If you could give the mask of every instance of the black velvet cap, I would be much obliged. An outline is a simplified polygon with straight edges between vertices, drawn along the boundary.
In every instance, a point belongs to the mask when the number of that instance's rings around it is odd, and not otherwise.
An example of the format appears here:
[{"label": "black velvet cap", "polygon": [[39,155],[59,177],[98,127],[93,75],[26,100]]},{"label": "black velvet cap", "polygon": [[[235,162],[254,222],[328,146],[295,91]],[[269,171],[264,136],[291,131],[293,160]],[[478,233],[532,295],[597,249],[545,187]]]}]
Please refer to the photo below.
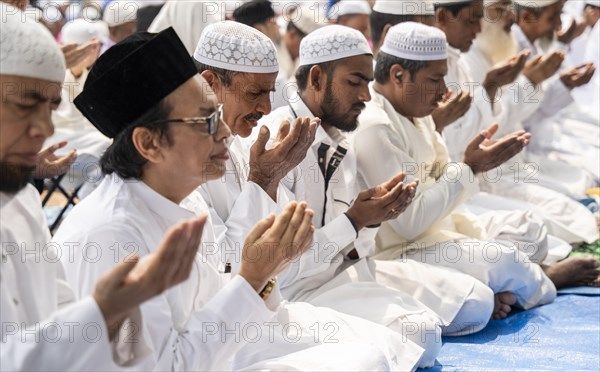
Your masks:
[{"label": "black velvet cap", "polygon": [[137,33],[108,49],[96,62],[90,72],[82,92],[74,101],[75,105],[97,129],[109,138],[113,138],[184,83],[198,73],[190,55],[172,27],[157,34],[145,33]]}]

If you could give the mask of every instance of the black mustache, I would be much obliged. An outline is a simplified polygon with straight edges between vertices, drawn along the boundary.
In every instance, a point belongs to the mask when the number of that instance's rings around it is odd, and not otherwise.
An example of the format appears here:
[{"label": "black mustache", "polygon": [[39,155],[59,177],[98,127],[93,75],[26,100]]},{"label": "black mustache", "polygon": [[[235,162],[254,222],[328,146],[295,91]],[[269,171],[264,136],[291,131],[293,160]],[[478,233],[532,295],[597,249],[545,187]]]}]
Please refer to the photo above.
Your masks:
[{"label": "black mustache", "polygon": [[362,111],[363,110],[366,108],[366,104],[362,103],[358,103],[360,104],[354,104],[352,107],[352,109],[357,109]]},{"label": "black mustache", "polygon": [[245,117],[245,120],[252,121],[257,121],[261,119],[264,115],[259,113],[257,114],[250,114]]}]

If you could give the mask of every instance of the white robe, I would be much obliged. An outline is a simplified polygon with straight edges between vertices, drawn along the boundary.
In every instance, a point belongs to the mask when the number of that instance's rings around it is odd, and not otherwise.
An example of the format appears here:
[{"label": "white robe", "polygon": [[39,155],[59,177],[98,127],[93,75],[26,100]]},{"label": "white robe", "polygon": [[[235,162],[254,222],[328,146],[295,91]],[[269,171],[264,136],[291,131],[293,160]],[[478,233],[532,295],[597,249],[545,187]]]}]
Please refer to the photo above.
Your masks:
[{"label": "white robe", "polygon": [[72,101],[82,92],[89,72],[86,68],[84,71],[79,78],[75,78],[69,69],[67,71],[61,93],[61,102],[56,110],[52,111],[52,121],[55,127],[55,133],[45,141],[47,146],[62,141],[69,141],[68,146],[55,152],[59,156],[64,156],[73,148],[77,149],[79,154],[88,155],[98,160],[104,152],[113,141],[98,131],[77,108]]},{"label": "white robe", "polygon": [[[523,161],[531,162],[539,168],[536,177],[540,184],[562,193],[576,197],[581,197],[587,188],[597,186],[599,172],[595,164],[599,155],[598,148],[600,132],[598,128],[598,118],[584,114],[574,102],[572,91],[561,82],[559,73],[542,83],[541,89],[543,93],[539,108],[530,115],[521,119],[520,126],[532,133],[532,141],[524,153]],[[543,49],[538,42],[531,44],[520,27],[515,24],[512,28],[512,32],[518,43],[519,50],[530,49],[533,55],[544,55],[549,52]],[[583,139],[578,134],[576,128],[583,125],[587,128]],[[592,147],[588,146],[586,138],[590,138],[593,142]],[[564,45],[556,43],[559,49],[565,49]],[[559,72],[563,69],[570,66],[563,66]],[[564,152],[567,156],[560,156]],[[588,161],[592,163],[584,166]]]},{"label": "white robe", "polygon": [[[402,171],[412,178],[419,178],[421,182],[414,200],[407,210],[396,219],[383,224],[378,236],[378,240],[383,251],[380,257],[390,259],[405,256],[421,261],[454,268],[473,276],[492,288],[495,293],[509,291],[517,297],[519,305],[526,308],[551,302],[556,295],[555,287],[539,266],[529,260],[542,260],[546,253],[544,245],[545,231],[529,213],[494,213],[484,221],[458,209],[463,202],[479,192],[478,182],[469,166],[463,163],[448,163],[448,153],[443,141],[436,131],[431,117],[416,120],[414,124],[396,112],[390,102],[371,88],[372,99],[361,116],[358,132],[353,138],[358,164],[359,173],[368,187],[373,187]],[[538,248],[527,255],[515,248],[513,244],[502,244],[491,239],[516,240],[528,247]],[[487,260],[485,256],[490,245],[498,253],[498,260]]]},{"label": "white robe", "polygon": [[[215,235],[209,218],[204,231],[201,252],[197,255],[195,266],[188,280],[141,306],[145,324],[144,333],[153,350],[153,360],[145,368],[163,370],[196,370],[266,368],[261,362],[268,360],[279,369],[301,368],[301,361],[294,359],[288,364],[285,358],[287,354],[302,352],[309,359],[314,351],[318,356],[321,345],[327,344],[327,337],[320,338],[316,333],[328,330],[314,329],[332,322],[339,326],[336,335],[341,343],[350,342],[349,348],[361,342],[376,352],[370,359],[359,353],[353,361],[360,368],[383,368],[412,370],[423,350],[411,343],[402,343],[400,338],[382,327],[376,327],[356,319],[339,315],[329,310],[315,308],[306,304],[280,303],[280,295],[276,289],[265,303],[242,277],[224,273],[220,250],[214,245]],[[134,251],[143,256],[154,251],[169,227],[184,219],[207,212],[207,208],[198,194],[191,195],[196,210],[192,211],[171,202],[140,181],[132,180],[125,181],[113,175],[106,177],[99,187],[85,200],[76,206],[64,222],[54,239],[59,248],[70,247],[73,256],[61,260],[66,267],[67,279],[77,287],[77,293],[82,296],[91,291],[91,285],[101,273]],[[375,331],[370,338],[365,329]],[[343,356],[332,354],[331,359]]]},{"label": "white robe", "polygon": [[148,32],[156,33],[172,26],[191,56],[194,53],[201,35],[205,27],[213,23],[224,21],[225,19],[224,7],[231,9],[235,9],[235,4],[231,1],[185,1],[171,0],[166,2],[148,29]]},{"label": "white robe", "polygon": [[143,354],[130,349],[127,358],[120,358],[108,337],[108,330],[99,307],[91,296],[87,296],[80,301],[74,303],[74,295],[64,278],[64,272],[55,248],[49,244],[50,236],[40,202],[40,194],[30,185],[15,195],[0,193],[0,237],[2,242],[1,281],[1,306],[0,317],[2,339],[0,365],[2,371],[17,370],[23,371],[38,370],[119,370],[119,364],[135,365],[143,358]]},{"label": "white robe", "polygon": [[[378,228],[365,228],[359,232],[358,237],[345,213],[360,191],[356,178],[356,159],[343,134],[335,129],[328,132],[320,127],[306,157],[297,168],[286,177],[284,183],[295,195],[296,200],[306,200],[310,208],[316,212],[313,222],[318,228],[315,234],[315,244],[293,268],[300,267],[294,274],[283,277],[283,291],[287,296],[306,300],[312,303],[328,306],[384,324],[390,321],[373,311],[377,302],[384,304],[392,301],[408,309],[422,303],[441,318],[444,333],[476,331],[487,324],[486,314],[491,296],[490,292],[471,278],[451,270],[437,268],[412,261],[394,262],[375,261],[369,258],[375,251],[375,238]],[[266,125],[273,134],[282,120],[293,121],[295,117],[313,117],[312,113],[297,95],[290,102],[290,106],[276,110],[259,123]],[[323,142],[330,145],[325,161],[328,162],[338,145],[345,144],[348,152],[331,178],[327,192],[325,192],[325,180],[319,168],[317,150]],[[468,330],[454,323],[462,323],[464,316],[477,325]],[[349,260],[346,255],[355,248],[360,258],[357,262]],[[360,291],[367,286],[378,288],[379,295]],[[466,309],[472,306],[478,309],[476,317]],[[422,278],[432,276],[446,279],[426,281]],[[364,298],[370,298],[369,303],[365,306]]]},{"label": "white robe", "polygon": [[295,81],[295,72],[298,66],[299,60],[293,60],[283,40],[278,47],[277,50],[280,69],[276,82],[275,87],[276,90],[272,96],[271,103],[272,111],[280,107],[287,105],[288,101],[294,94],[297,90],[297,85]]},{"label": "white robe", "polygon": [[460,50],[447,45],[448,53],[447,66],[448,64],[448,72],[444,79],[448,88],[455,93],[461,89],[468,92],[472,95],[473,100],[469,109],[464,115],[443,129],[443,136],[445,140],[449,145],[450,158],[457,161],[462,161],[464,154],[464,149],[469,142],[469,139],[474,137],[497,121],[502,112],[502,105],[497,103],[492,104],[489,99],[485,90],[479,80],[474,80],[469,76],[460,59],[461,54]]},{"label": "white robe", "polygon": [[[544,161],[540,163],[538,158],[526,148],[523,153],[512,159],[502,166],[481,177],[481,189],[501,198],[489,198],[485,204],[490,209],[504,209],[511,208],[530,209],[546,223],[550,234],[569,243],[575,243],[583,241],[592,242],[598,239],[598,231],[594,217],[584,206],[559,192],[545,186],[552,186],[555,179],[561,180],[560,185],[568,185],[563,191],[570,194],[568,190],[581,187],[580,177],[587,177],[574,166],[569,166],[565,163],[553,161]],[[523,129],[522,120],[543,109],[544,105],[552,105],[552,100],[539,86],[535,88],[522,74],[516,82],[500,90],[503,109],[498,121],[500,128],[497,137]],[[462,55],[460,64],[472,81],[482,82],[492,64],[480,48],[474,45],[468,53]],[[544,142],[534,134],[532,143]],[[595,158],[598,165],[597,157],[592,156],[588,159],[593,163]],[[571,179],[575,179],[572,185],[567,184]],[[556,249],[563,249],[555,245]],[[484,205],[478,201],[479,206]],[[518,199],[521,203],[515,203]]]},{"label": "white robe", "polygon": [[[346,289],[349,293],[342,296],[342,288],[336,292],[347,300],[319,302],[315,300],[317,288],[328,280],[308,282],[298,280],[315,275],[331,268],[325,275],[329,279],[336,269],[331,265],[322,263],[333,261],[343,264],[344,258],[335,258],[341,248],[349,245],[357,235],[349,220],[343,215],[325,229],[315,232],[315,242],[310,250],[291,264],[285,271],[278,276],[278,282],[286,299],[294,301],[306,301],[314,305],[328,307],[341,312],[362,318],[397,329],[401,327],[400,320],[417,324],[427,323],[431,336],[423,340],[418,332],[409,335],[409,340],[414,340],[426,350],[419,367],[433,365],[440,346],[438,319],[423,305],[400,293],[388,293],[386,298],[380,294],[387,290],[373,283],[347,284]],[[228,252],[222,256],[222,261],[232,263],[232,273],[238,273],[244,238],[258,221],[271,213],[279,214],[284,205],[296,198],[286,185],[290,182],[290,175],[286,176],[279,186],[276,204],[258,185],[247,181],[249,166],[249,152],[250,140],[243,141],[236,135],[230,147],[230,159],[226,164],[226,173],[222,179],[205,183],[197,190],[210,209],[216,232],[218,246]],[[383,306],[394,305],[390,310],[384,313],[371,311],[357,307],[352,303],[357,300],[363,301],[365,297],[356,294],[357,290],[362,290]],[[188,198],[181,204],[191,209],[195,208],[195,201]],[[365,262],[355,267],[365,270]],[[407,309],[401,306],[407,301],[411,306]],[[271,128],[273,134],[277,133],[275,128]],[[279,128],[281,120],[274,127]]]}]

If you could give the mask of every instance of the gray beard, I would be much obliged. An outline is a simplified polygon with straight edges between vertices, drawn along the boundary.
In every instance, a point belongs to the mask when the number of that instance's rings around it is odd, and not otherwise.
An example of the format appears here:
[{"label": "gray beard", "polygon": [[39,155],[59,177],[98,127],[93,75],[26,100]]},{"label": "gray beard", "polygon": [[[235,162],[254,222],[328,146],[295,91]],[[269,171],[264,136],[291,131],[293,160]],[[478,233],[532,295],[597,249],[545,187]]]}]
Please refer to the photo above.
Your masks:
[{"label": "gray beard", "polygon": [[498,23],[493,23],[482,21],[482,30],[478,35],[474,41],[474,47],[482,51],[482,52],[491,63],[492,66],[504,61],[514,56],[518,53],[518,44],[511,32],[507,33],[502,27],[498,27]]},{"label": "gray beard", "polygon": [[33,167],[13,164],[4,162],[0,162],[0,192],[3,192],[11,194],[15,194],[27,186],[28,183],[31,179],[31,174],[35,168]]}]

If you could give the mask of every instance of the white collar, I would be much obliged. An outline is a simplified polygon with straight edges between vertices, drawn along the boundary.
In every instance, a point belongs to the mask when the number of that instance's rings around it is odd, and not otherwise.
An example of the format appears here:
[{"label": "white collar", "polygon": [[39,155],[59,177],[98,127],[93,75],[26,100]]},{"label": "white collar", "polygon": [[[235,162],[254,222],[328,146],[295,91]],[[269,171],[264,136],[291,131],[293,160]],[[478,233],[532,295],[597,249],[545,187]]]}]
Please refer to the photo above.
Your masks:
[{"label": "white collar", "polygon": [[528,49],[531,51],[531,55],[537,54],[537,48],[530,41],[520,26],[516,23],[514,24],[513,24],[511,28],[511,32],[513,32],[518,44],[518,45],[523,48],[520,50]]},{"label": "white collar", "polygon": [[459,58],[461,53],[461,51],[457,48],[452,47],[450,44],[447,44],[448,59],[450,59],[452,57]]},{"label": "white collar", "polygon": [[126,187],[135,195],[140,198],[147,208],[165,220],[169,225],[173,225],[184,219],[194,218],[194,213],[173,202],[157,192],[141,180],[124,180],[115,175],[116,179],[111,182],[124,182]]}]

